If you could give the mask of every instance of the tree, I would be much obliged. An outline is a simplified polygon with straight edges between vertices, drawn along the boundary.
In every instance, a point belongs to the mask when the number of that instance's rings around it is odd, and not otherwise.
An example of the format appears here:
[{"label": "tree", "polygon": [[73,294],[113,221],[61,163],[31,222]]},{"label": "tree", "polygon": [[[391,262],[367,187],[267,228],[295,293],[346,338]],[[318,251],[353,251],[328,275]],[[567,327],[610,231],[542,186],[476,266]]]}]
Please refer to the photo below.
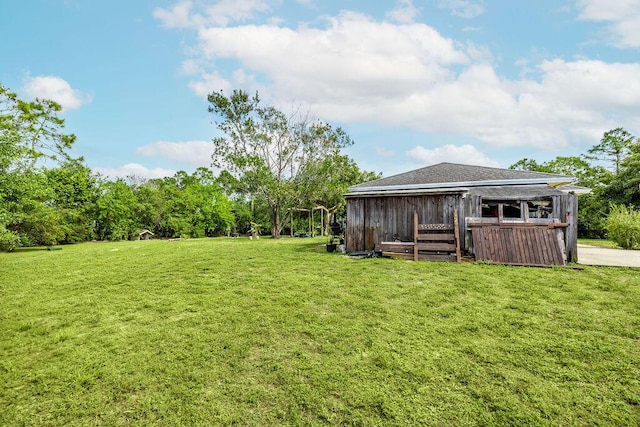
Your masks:
[{"label": "tree", "polygon": [[350,186],[380,178],[379,174],[366,171],[361,171],[355,162],[347,156],[338,154],[333,156],[329,156],[317,162],[308,163],[296,179],[295,183],[298,191],[298,205],[310,208],[319,208],[325,213],[325,227],[329,227],[330,216],[346,206],[344,196]]},{"label": "tree", "polygon": [[605,132],[599,144],[588,150],[588,158],[592,160],[598,160],[612,163],[615,167],[615,173],[618,174],[620,170],[620,166],[622,162],[631,152],[631,146],[638,142],[638,139],[624,129],[620,127],[615,129]]},{"label": "tree", "polygon": [[602,191],[602,197],[613,203],[622,205],[633,206],[640,209],[640,140],[630,147],[628,156],[621,160],[618,173],[611,179]]},{"label": "tree", "polygon": [[212,158],[214,166],[225,168],[243,183],[246,192],[252,197],[261,198],[270,209],[271,236],[278,239],[282,228],[281,213],[283,209],[292,204],[296,197],[294,183],[297,177],[308,165],[338,154],[343,147],[350,145],[352,141],[341,128],[334,129],[327,123],[311,120],[308,116],[298,113],[288,116],[271,106],[261,106],[258,94],[251,96],[246,92],[235,89],[229,97],[225,96],[222,91],[212,93],[207,97],[210,104],[209,111],[221,119],[216,125],[226,136],[213,138],[214,152]]},{"label": "tree", "polygon": [[[577,157],[557,157],[553,160],[541,163],[531,159],[524,158],[510,166],[511,169],[528,170],[569,175],[578,178],[576,184],[593,189],[590,194],[581,195],[579,200],[580,206],[578,214],[578,232],[581,237],[603,238],[605,233],[605,220],[610,210],[611,202],[622,205],[640,206],[640,143],[638,139],[622,128],[617,128],[604,133],[601,142],[588,150],[588,154]],[[615,173],[600,165],[594,165],[592,161],[604,161],[613,164]]]},{"label": "tree", "polygon": [[577,178],[576,185],[585,186],[591,188],[599,185],[608,180],[611,174],[608,170],[600,166],[592,166],[585,157],[579,156],[559,156],[552,160],[541,163],[531,159],[524,158],[508,167],[515,170],[533,171],[571,176]]},{"label": "tree", "polygon": [[519,160],[515,163],[509,166],[509,169],[515,170],[526,171],[532,171],[552,173],[549,167],[543,164],[539,164],[535,159],[524,158]]},{"label": "tree", "polygon": [[139,220],[135,214],[135,210],[136,200],[132,189],[122,178],[115,181],[105,181],[102,186],[101,195],[97,202],[98,208],[98,214],[96,224],[96,231],[97,237],[101,240],[126,240],[130,239],[138,232],[140,227]]},{"label": "tree", "polygon": [[8,165],[23,170],[33,170],[39,160],[46,160],[61,161],[71,159],[67,152],[72,146],[76,139],[75,135],[62,132],[65,126],[64,120],[57,115],[62,109],[59,103],[49,100],[37,99],[29,102],[19,99],[17,95],[0,84],[0,148],[0,164]]},{"label": "tree", "polygon": [[17,95],[0,84],[0,233],[4,242],[11,242],[4,247],[10,249],[18,245],[53,244],[64,239],[63,219],[59,211],[52,202],[56,196],[47,182],[47,178],[42,169],[42,163],[53,164],[70,159],[68,152],[75,140],[75,135],[63,133],[65,122],[58,115],[62,107],[53,101],[37,99],[29,102],[19,99]]},{"label": "tree", "polygon": [[96,205],[99,195],[99,178],[85,165],[81,161],[70,160],[63,163],[58,167],[44,170],[47,181],[47,186],[52,190],[51,199],[48,204],[60,212],[62,219],[61,225],[64,232],[63,243],[70,243],[89,240],[94,237],[94,223],[97,214]]}]

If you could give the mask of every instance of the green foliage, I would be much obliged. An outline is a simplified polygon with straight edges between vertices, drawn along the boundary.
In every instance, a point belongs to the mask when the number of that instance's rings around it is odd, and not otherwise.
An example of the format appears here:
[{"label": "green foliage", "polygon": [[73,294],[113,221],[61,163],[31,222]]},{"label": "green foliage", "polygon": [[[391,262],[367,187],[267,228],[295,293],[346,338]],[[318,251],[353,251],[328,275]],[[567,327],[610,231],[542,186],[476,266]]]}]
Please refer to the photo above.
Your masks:
[{"label": "green foliage", "polygon": [[56,162],[70,159],[68,152],[75,140],[75,135],[63,133],[64,120],[57,116],[61,109],[60,105],[52,101],[37,99],[31,102],[24,101],[0,84],[0,205],[3,211],[0,217],[0,227],[5,243],[0,246],[0,250],[9,250],[18,245],[49,245],[65,240],[65,217],[55,205],[56,195],[43,170],[39,165],[41,161]]},{"label": "green foliage", "polygon": [[559,156],[552,160],[541,163],[531,159],[524,158],[508,167],[511,169],[532,171],[557,174],[569,176],[577,178],[576,185],[594,188],[599,186],[608,181],[612,175],[609,171],[602,167],[592,165],[587,161],[588,157],[566,156]]},{"label": "green foliage", "polygon": [[108,181],[103,183],[102,194],[98,201],[98,213],[96,227],[96,231],[97,235],[100,240],[127,240],[134,237],[141,227],[137,220],[134,209],[136,202],[132,188],[121,179],[112,182]]},{"label": "green foliage", "polygon": [[[579,157],[564,157],[560,156],[553,160],[541,163],[527,158],[522,159],[510,166],[511,169],[526,170],[567,175],[577,178],[576,185],[592,188],[591,194],[581,195],[579,199],[578,224],[578,232],[580,237],[596,238],[603,238],[606,231],[606,220],[611,203],[640,207],[640,140],[622,128],[617,128],[605,133],[600,143],[588,150],[587,154]],[[613,171],[608,170],[597,162],[609,163],[613,165]]]},{"label": "green foliage", "polygon": [[4,214],[0,216],[3,226],[18,235],[21,246],[42,245],[50,245],[55,244],[63,240],[64,236],[61,213],[52,205],[53,195],[52,189],[48,186],[46,176],[41,171],[29,172],[22,172],[14,171],[0,176],[0,185],[3,189],[2,198]]},{"label": "green foliage", "polygon": [[97,230],[98,238],[112,240],[136,239],[142,229],[149,229],[158,237],[209,237],[219,235],[233,228],[235,223],[233,205],[227,198],[210,170],[200,167],[191,175],[181,170],[172,177],[143,181],[132,179],[104,183],[101,195],[98,200]]},{"label": "green foliage", "polygon": [[612,178],[606,187],[602,189],[602,197],[613,203],[635,206],[640,209],[640,142],[636,142],[630,149],[630,154],[620,162],[620,168],[619,173]]},{"label": "green foliage", "polygon": [[612,205],[611,209],[606,219],[606,227],[608,238],[621,247],[627,249],[640,249],[640,211],[628,207],[623,205]]},{"label": "green foliage", "polygon": [[451,426],[552,425],[607,425],[634,426],[640,424],[639,270],[626,268],[538,269],[470,264],[412,262],[384,259],[354,260],[324,251],[325,239],[221,239],[67,245],[62,251],[19,251],[0,255],[2,333],[0,337],[0,426],[273,425],[440,425]]},{"label": "green foliage", "polygon": [[639,141],[637,138],[621,127],[605,132],[599,144],[588,150],[588,159],[603,161],[613,164],[616,175],[619,173],[621,164],[631,151],[631,147]]},{"label": "green foliage", "polygon": [[594,189],[591,194],[579,195],[578,224],[578,233],[579,237],[600,239],[605,238],[605,223],[610,204],[606,199],[602,197],[598,189]]},{"label": "green foliage", "polygon": [[20,244],[20,239],[19,235],[14,232],[7,230],[4,225],[0,224],[0,251],[7,251],[7,252],[15,250]]},{"label": "green foliage", "polygon": [[90,169],[79,161],[68,161],[63,163],[58,167],[44,170],[48,187],[53,191],[52,198],[49,204],[57,209],[62,217],[61,222],[64,236],[60,242],[71,243],[85,241],[94,237],[94,223],[97,216],[97,201],[99,197],[99,182],[98,177],[94,175]]},{"label": "green foliage", "polygon": [[[235,175],[245,194],[262,201],[268,206],[269,210],[272,237],[279,237],[283,226],[283,211],[294,206],[301,197],[301,188],[295,184],[313,165],[338,156],[342,148],[352,144],[351,138],[340,128],[335,128],[324,122],[312,120],[300,114],[289,116],[271,106],[263,106],[257,93],[252,97],[246,92],[235,89],[229,97],[220,92],[211,93],[208,97],[210,104],[209,111],[221,119],[216,125],[226,136],[213,138],[214,152],[212,157],[214,166],[222,168]],[[232,182],[225,178],[226,183]]]},{"label": "green foliage", "polygon": [[35,101],[29,102],[20,99],[6,88],[0,84],[0,160],[0,166],[9,164],[11,168],[21,170],[32,170],[40,160],[46,160],[61,161],[70,159],[68,152],[77,138],[72,134],[66,134],[62,132],[65,125],[64,119],[57,116],[62,109],[60,105],[54,101],[37,99]]},{"label": "green foliage", "polygon": [[[336,154],[317,161],[308,163],[294,181],[297,191],[296,205],[300,207],[319,208],[324,212],[324,222],[326,229],[321,231],[327,235],[331,214],[344,214],[344,208],[346,204],[344,196],[350,186],[377,179],[381,176],[372,172],[362,171],[352,159],[345,155]],[[306,225],[300,229],[307,229]]]}]

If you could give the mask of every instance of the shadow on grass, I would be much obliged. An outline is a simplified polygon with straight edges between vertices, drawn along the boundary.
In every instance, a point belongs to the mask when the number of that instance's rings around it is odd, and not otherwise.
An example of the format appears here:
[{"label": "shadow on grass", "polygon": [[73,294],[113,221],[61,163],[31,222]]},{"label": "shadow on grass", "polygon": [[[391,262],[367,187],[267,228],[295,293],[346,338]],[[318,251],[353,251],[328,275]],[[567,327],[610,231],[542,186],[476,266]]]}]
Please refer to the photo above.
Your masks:
[{"label": "shadow on grass", "polygon": [[310,253],[308,252],[317,253],[325,253],[328,255],[338,255],[340,251],[336,251],[332,253],[328,252],[326,248],[328,242],[327,238],[317,237],[315,238],[293,238],[298,242],[297,246],[299,247],[301,252]]},{"label": "shadow on grass", "polygon": [[63,249],[64,248],[60,246],[44,247],[38,246],[40,247],[23,247],[17,248],[10,252],[8,253],[23,253],[41,251],[58,251]]}]

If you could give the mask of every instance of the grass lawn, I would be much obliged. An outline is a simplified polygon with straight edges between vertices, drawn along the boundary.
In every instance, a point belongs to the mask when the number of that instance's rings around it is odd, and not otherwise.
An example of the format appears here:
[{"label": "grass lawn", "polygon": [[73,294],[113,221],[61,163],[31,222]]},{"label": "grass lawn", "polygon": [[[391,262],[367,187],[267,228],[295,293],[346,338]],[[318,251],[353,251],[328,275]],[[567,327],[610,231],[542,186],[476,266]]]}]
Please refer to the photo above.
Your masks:
[{"label": "grass lawn", "polygon": [[0,256],[0,426],[149,425],[636,425],[640,424],[640,269],[586,267],[582,270],[521,268],[481,264],[450,264],[378,259],[355,260],[323,250],[323,239],[205,239],[174,242],[160,241],[79,244],[58,251],[26,250]]},{"label": "grass lawn", "polygon": [[578,243],[588,245],[601,247],[606,248],[619,249],[621,248],[617,244],[612,241],[604,239],[578,239]]}]

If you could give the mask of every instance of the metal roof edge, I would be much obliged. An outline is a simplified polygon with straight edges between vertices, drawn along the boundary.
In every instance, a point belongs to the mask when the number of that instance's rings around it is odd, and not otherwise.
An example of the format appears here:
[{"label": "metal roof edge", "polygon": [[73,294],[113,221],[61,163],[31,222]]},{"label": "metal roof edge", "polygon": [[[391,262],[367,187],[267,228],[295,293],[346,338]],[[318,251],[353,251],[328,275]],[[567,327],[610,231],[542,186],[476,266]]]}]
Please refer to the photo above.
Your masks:
[{"label": "metal roof edge", "polygon": [[470,188],[463,187],[444,188],[425,189],[414,189],[390,191],[364,191],[347,193],[343,195],[345,198],[366,197],[373,197],[382,195],[387,196],[419,195],[428,194],[455,194],[468,193]]},{"label": "metal roof edge", "polygon": [[442,190],[452,188],[490,186],[521,185],[544,184],[550,185],[554,187],[575,182],[575,178],[562,176],[555,179],[550,179],[550,177],[540,178],[517,179],[499,180],[472,181],[460,182],[437,183],[421,184],[395,185],[387,186],[348,187],[349,194],[356,194],[374,192],[381,193],[385,193],[396,191],[419,190],[437,189]]}]

